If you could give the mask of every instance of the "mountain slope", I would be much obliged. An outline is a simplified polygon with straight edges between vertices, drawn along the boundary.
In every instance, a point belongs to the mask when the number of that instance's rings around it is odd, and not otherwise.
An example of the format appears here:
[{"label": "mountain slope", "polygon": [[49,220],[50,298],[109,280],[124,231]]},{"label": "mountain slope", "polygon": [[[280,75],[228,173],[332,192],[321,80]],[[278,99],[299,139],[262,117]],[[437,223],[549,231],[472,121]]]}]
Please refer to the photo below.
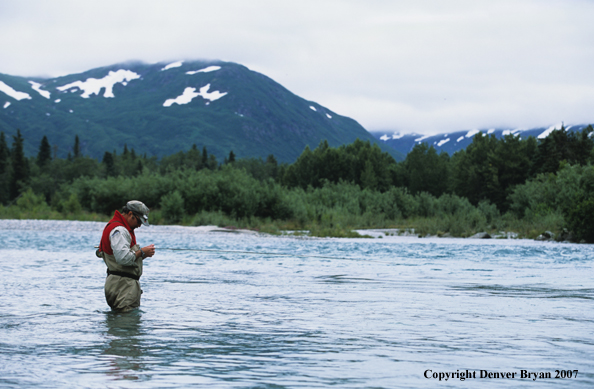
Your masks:
[{"label": "mountain slope", "polygon": [[[538,139],[543,139],[555,129],[561,129],[562,123],[546,128],[542,127],[530,129],[489,129],[460,131],[426,136],[414,133],[406,134],[395,133],[391,134],[384,132],[373,132],[375,137],[404,155],[408,154],[416,144],[424,143],[435,148],[438,153],[445,152],[451,155],[457,151],[464,149],[471,144],[473,138],[477,133],[481,132],[486,135],[494,135],[498,140],[509,134],[518,135],[522,138],[526,138],[532,136]],[[565,127],[567,131],[581,131],[589,125],[587,124],[580,124],[578,125],[569,125]]]},{"label": "mountain slope", "polygon": [[50,79],[26,78],[0,74],[0,130],[11,136],[19,127],[26,141],[25,150],[28,155],[35,155],[42,136],[47,135],[51,144],[57,146],[57,155],[63,157],[72,150],[75,135],[79,135],[82,153],[100,159],[105,151],[122,150],[124,143],[138,152],[161,157],[182,150],[188,150],[194,143],[200,148],[204,146],[221,160],[232,149],[237,157],[264,157],[273,153],[279,161],[293,162],[308,144],[313,149],[325,138],[332,147],[350,143],[358,138],[380,144],[383,150],[400,160],[404,157],[392,148],[378,141],[354,120],[337,114],[316,103],[300,98],[269,78],[238,64],[218,61],[182,61],[173,63],[148,64],[133,62],[93,69],[83,73]]}]

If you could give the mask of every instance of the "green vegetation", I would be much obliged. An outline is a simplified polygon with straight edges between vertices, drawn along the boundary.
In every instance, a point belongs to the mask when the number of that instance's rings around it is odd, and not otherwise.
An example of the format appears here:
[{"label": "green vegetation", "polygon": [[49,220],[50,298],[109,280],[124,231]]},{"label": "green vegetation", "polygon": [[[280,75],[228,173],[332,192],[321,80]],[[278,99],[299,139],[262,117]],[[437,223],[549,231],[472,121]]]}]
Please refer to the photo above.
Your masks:
[{"label": "green vegetation", "polygon": [[4,134],[0,132],[0,178],[2,182],[0,218],[58,218],[88,220],[106,220],[129,199],[140,199],[152,209],[151,220],[154,224],[215,225],[277,233],[286,230],[307,231],[314,236],[360,236],[352,230],[371,228],[395,228],[414,231],[420,235],[454,236],[467,237],[482,231],[497,235],[502,231],[514,231],[521,237],[535,238],[545,231],[551,231],[561,238],[594,243],[594,144],[591,138],[592,126],[580,133],[568,133],[563,127],[541,141],[509,135],[500,140],[479,133],[467,149],[450,156],[424,144],[416,145],[403,162],[398,163],[376,145],[358,140],[351,144],[334,148],[323,142],[312,151],[308,146],[293,164],[278,164],[275,157],[236,159],[233,150],[221,165],[203,146],[202,151],[195,145],[187,152],[181,152],[159,159],[138,155],[126,146],[122,153],[106,152],[101,162],[83,155],[77,147],[78,137],[74,140],[74,154],[66,159],[52,158],[47,137],[41,140],[38,156],[28,159],[23,157],[20,133],[13,137],[12,149],[8,148]]}]

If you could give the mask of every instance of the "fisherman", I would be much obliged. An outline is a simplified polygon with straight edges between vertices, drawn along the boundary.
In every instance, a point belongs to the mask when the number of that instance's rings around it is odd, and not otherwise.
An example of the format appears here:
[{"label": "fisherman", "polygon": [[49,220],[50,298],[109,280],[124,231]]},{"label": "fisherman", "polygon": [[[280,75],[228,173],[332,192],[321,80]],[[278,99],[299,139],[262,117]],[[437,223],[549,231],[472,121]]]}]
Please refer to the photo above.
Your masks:
[{"label": "fisherman", "polygon": [[152,257],[155,253],[154,244],[141,248],[137,243],[134,230],[142,225],[149,225],[148,220],[149,208],[140,201],[132,200],[124,206],[121,213],[116,209],[113,217],[108,223],[104,229],[99,247],[96,254],[103,259],[107,266],[107,277],[105,283],[105,293],[106,301],[113,311],[122,312],[130,311],[140,306],[140,299],[142,292],[139,281],[143,267],[143,260],[148,257]]}]

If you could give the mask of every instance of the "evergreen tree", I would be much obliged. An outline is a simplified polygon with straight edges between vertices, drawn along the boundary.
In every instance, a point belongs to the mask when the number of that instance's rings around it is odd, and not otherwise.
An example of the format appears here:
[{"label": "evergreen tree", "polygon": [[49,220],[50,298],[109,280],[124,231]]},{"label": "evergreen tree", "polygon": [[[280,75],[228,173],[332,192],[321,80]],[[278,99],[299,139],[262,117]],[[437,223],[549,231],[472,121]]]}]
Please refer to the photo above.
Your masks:
[{"label": "evergreen tree", "polygon": [[492,133],[490,136],[480,132],[474,136],[473,141],[465,150],[461,150],[452,156],[452,169],[451,188],[454,193],[459,196],[466,197],[472,204],[476,205],[482,200],[488,199],[493,202],[492,198],[494,193],[499,191],[498,172],[496,164],[494,161],[494,156],[498,141]]},{"label": "evergreen tree", "polygon": [[0,204],[5,204],[9,199],[9,189],[8,189],[10,165],[10,151],[7,145],[4,132],[0,132]]},{"label": "evergreen tree", "polygon": [[40,144],[39,150],[36,161],[37,165],[42,168],[48,164],[51,160],[52,159],[51,152],[51,147],[47,138],[47,136],[44,136]]},{"label": "evergreen tree", "polygon": [[227,162],[228,163],[234,163],[236,158],[235,159],[235,155],[232,150],[229,152],[229,156]]},{"label": "evergreen tree", "polygon": [[492,187],[495,189],[489,194],[488,200],[496,205],[500,211],[504,212],[508,210],[509,206],[509,202],[508,197],[516,185],[523,184],[529,176],[530,164],[530,155],[534,153],[536,145],[535,140],[532,136],[526,140],[521,140],[519,135],[517,136],[510,134],[498,141],[494,151],[492,159],[490,163],[496,168],[497,175],[496,179],[497,185]]},{"label": "evergreen tree", "polygon": [[279,169],[277,160],[276,159],[273,154],[269,154],[271,155],[268,155],[266,161],[266,165],[268,176],[275,180],[276,181],[278,177],[278,173]]},{"label": "evergreen tree", "polygon": [[438,155],[434,147],[430,147],[425,143],[421,143],[414,146],[407,156],[403,163],[405,172],[405,179],[406,185],[412,194],[423,192],[429,193],[436,197],[440,196],[448,190],[448,171],[449,157],[446,152]]},{"label": "evergreen tree", "polygon": [[200,170],[202,166],[202,162],[201,155],[200,151],[198,150],[196,144],[193,144],[191,149],[188,151],[186,161],[187,166],[191,169],[198,170]]},{"label": "evergreen tree", "polygon": [[105,152],[103,158],[102,163],[104,164],[106,176],[110,177],[111,176],[116,176],[115,167],[114,155],[108,152]]},{"label": "evergreen tree", "polygon": [[271,155],[268,155],[266,160],[266,164],[275,165],[273,166],[278,166],[278,162],[277,161],[273,154],[269,154]]},{"label": "evergreen tree", "polygon": [[19,130],[17,130],[17,135],[13,137],[13,143],[11,153],[11,162],[12,170],[9,185],[10,200],[17,198],[27,183],[29,178],[29,169],[28,162],[24,155],[24,140]]},{"label": "evergreen tree", "polygon": [[212,153],[209,157],[209,160],[207,165],[208,169],[212,170],[216,170],[218,167],[218,163],[215,155],[213,154]]},{"label": "evergreen tree", "polygon": [[78,135],[76,135],[75,138],[75,142],[73,148],[73,154],[74,154],[73,158],[78,158],[81,156],[80,147],[80,143]]},{"label": "evergreen tree", "polygon": [[0,132],[0,175],[4,174],[7,170],[9,165],[10,151],[7,145],[4,132]]},{"label": "evergreen tree", "polygon": [[202,162],[201,166],[202,168],[206,168],[208,167],[208,163],[209,159],[208,158],[208,154],[206,146],[203,146],[202,157]]},{"label": "evergreen tree", "polygon": [[137,162],[137,164],[134,173],[135,176],[141,174],[143,170],[143,165],[141,160],[139,159]]}]

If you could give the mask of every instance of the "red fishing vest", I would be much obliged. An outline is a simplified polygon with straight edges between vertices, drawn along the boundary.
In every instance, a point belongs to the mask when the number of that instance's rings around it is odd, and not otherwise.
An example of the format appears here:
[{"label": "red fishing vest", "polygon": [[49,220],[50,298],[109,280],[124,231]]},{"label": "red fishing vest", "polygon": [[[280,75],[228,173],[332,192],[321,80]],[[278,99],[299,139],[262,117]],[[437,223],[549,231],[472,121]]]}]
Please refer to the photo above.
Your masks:
[{"label": "red fishing vest", "polygon": [[109,255],[113,255],[113,250],[112,250],[109,237],[112,230],[118,226],[123,226],[127,229],[131,236],[131,242],[130,247],[136,246],[136,240],[134,232],[129,226],[125,218],[121,214],[120,212],[116,210],[112,219],[108,223],[104,229],[103,233],[99,247],[99,250]]}]

